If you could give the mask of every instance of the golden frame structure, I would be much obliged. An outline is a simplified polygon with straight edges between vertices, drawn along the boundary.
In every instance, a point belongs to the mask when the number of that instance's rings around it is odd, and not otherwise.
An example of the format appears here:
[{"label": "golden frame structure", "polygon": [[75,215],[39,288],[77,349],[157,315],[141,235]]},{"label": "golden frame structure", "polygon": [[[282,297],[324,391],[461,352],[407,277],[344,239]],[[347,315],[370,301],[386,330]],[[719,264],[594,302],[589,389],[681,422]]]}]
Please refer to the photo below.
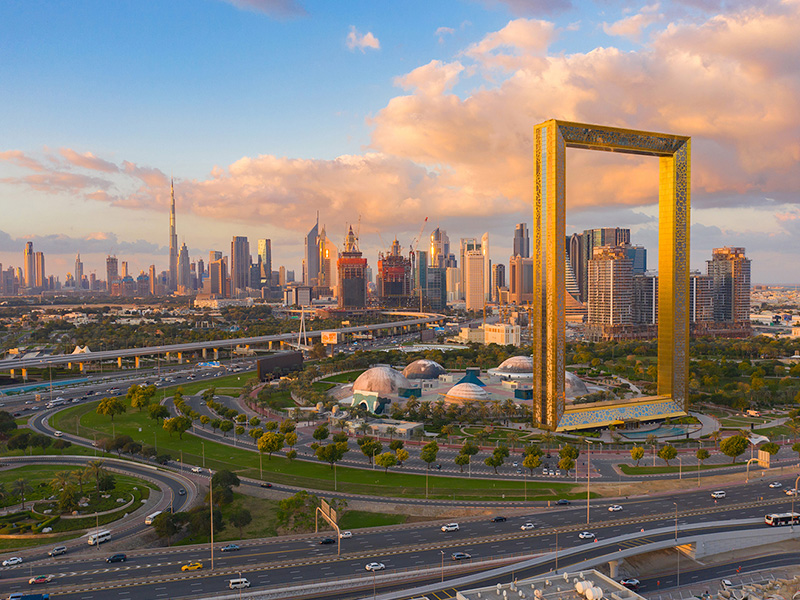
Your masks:
[{"label": "golden frame structure", "polygon": [[[659,157],[659,230],[658,361],[657,396],[646,398],[652,405],[664,400],[661,411],[668,414],[685,413],[688,404],[689,276],[689,237],[691,137],[631,130],[555,120],[549,120],[534,127],[533,300],[533,420],[539,425],[556,430],[577,428],[561,421],[565,412],[565,197],[566,147]],[[599,425],[610,422],[607,416],[601,419],[594,417]]]}]

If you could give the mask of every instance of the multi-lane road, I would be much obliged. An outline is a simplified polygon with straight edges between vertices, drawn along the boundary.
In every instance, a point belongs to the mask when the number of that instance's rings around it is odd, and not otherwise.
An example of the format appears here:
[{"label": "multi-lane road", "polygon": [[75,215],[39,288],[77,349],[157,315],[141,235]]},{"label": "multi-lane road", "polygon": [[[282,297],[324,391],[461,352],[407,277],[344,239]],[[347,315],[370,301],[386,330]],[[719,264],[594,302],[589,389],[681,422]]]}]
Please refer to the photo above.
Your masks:
[{"label": "multi-lane road", "polygon": [[[482,568],[477,562],[494,557],[548,553],[556,547],[556,535],[561,549],[585,545],[588,555],[608,553],[607,542],[621,535],[639,532],[640,544],[658,540],[647,531],[674,526],[675,500],[681,508],[678,515],[680,524],[706,524],[709,531],[731,530],[728,519],[761,519],[765,513],[789,510],[791,499],[761,482],[727,489],[727,498],[715,502],[707,491],[622,501],[622,511],[609,512],[609,502],[593,501],[587,526],[585,503],[567,507],[532,509],[524,514],[506,514],[506,522],[492,522],[490,518],[503,512],[487,510],[486,517],[459,521],[459,531],[442,533],[440,522],[354,531],[353,538],[342,540],[342,556],[337,556],[336,544],[320,545],[319,540],[330,533],[243,542],[238,552],[220,553],[222,544],[216,544],[213,572],[210,565],[210,546],[129,551],[127,563],[105,564],[105,557],[113,552],[126,551],[125,541],[116,541],[97,549],[75,549],[57,559],[42,558],[0,570],[0,574],[8,591],[30,589],[27,580],[30,575],[51,574],[54,580],[46,587],[60,599],[149,599],[189,597],[225,589],[228,580],[240,572],[258,589],[272,589],[338,577],[353,577],[370,586],[372,579],[364,569],[367,562],[384,562],[389,573],[441,564],[443,551],[447,567],[452,552],[467,552],[474,563],[457,563],[466,568]],[[203,570],[182,573],[181,565],[201,560]],[[578,538],[582,530],[594,533],[598,542]],[[534,530],[521,530],[526,521],[534,524]],[[764,526],[765,537],[773,530]]]}]

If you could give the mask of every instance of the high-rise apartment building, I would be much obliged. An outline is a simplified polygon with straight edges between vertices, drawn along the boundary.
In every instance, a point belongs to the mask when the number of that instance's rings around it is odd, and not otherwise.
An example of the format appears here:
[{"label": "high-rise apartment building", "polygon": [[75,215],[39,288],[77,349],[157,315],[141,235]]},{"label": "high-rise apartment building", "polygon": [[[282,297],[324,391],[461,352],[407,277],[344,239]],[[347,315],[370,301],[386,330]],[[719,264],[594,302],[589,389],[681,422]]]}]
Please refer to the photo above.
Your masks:
[{"label": "high-rise apartment building", "polygon": [[427,283],[428,256],[428,252],[421,250],[417,250],[414,254],[415,265],[413,265],[414,271],[414,288],[411,293],[418,298],[426,295]]},{"label": "high-rise apartment building", "polygon": [[632,314],[632,321],[635,324],[648,325],[656,325],[658,321],[658,276],[652,273],[639,274],[632,270],[632,285],[633,291]]},{"label": "high-rise apartment building", "polygon": [[23,255],[24,282],[21,282],[20,287],[24,287],[31,288],[35,287],[35,260],[34,256],[33,243],[29,241],[26,243]]},{"label": "high-rise apartment building", "polygon": [[157,286],[156,273],[156,269],[154,264],[151,264],[149,268],[149,279],[148,277],[149,289],[150,295],[159,295],[159,291]]},{"label": "high-rise apartment building", "polygon": [[408,306],[411,298],[412,278],[412,271],[411,260],[402,254],[402,250],[399,241],[395,238],[390,248],[385,254],[381,252],[378,257],[378,277],[376,281],[377,293],[381,305],[389,307],[403,307]]},{"label": "high-rise apartment building", "polygon": [[449,302],[456,302],[461,296],[461,273],[459,267],[447,267],[446,272],[446,288],[447,298]]},{"label": "high-rise apartment building", "polygon": [[303,283],[308,286],[314,287],[319,284],[320,258],[319,235],[319,213],[317,213],[317,219],[315,224],[310,230],[304,240],[305,246],[303,279]]},{"label": "high-rise apartment building", "polygon": [[500,263],[492,265],[492,299],[495,303],[500,301],[499,294],[499,289],[506,287],[505,264]]},{"label": "high-rise apartment building", "polygon": [[430,239],[430,244],[429,265],[432,267],[445,267],[450,254],[450,241],[446,232],[437,227],[431,234]]},{"label": "high-rise apartment building", "polygon": [[220,251],[211,250],[213,251],[209,251],[209,256],[208,263],[209,265],[215,261],[220,260],[222,259],[223,255],[224,254]]},{"label": "high-rise apartment building", "polygon": [[644,275],[647,271],[647,250],[643,246],[635,245],[625,245],[624,248],[626,256],[632,260],[632,267],[634,275]]},{"label": "high-rise apartment building", "polygon": [[35,252],[34,257],[34,269],[35,273],[34,278],[34,287],[39,290],[47,289],[49,287],[45,270],[45,257],[43,252]]},{"label": "high-rise apartment building", "polygon": [[214,261],[209,264],[209,277],[207,281],[207,288],[209,296],[213,298],[225,298],[228,277],[226,261],[222,258]]},{"label": "high-rise apartment building", "polygon": [[120,276],[121,278],[125,278],[129,276],[130,275],[128,265],[128,261],[120,261]]},{"label": "high-rise apartment building", "polygon": [[461,281],[462,299],[465,299],[467,286],[466,285],[466,268],[465,263],[466,257],[466,253],[473,250],[477,251],[481,251],[481,243],[475,238],[461,238],[460,243],[460,258],[462,267],[461,272]]},{"label": "high-rise apartment building", "polygon": [[619,246],[630,245],[630,229],[624,228],[599,228],[586,230],[579,234],[573,234],[565,239],[566,249],[569,261],[579,289],[581,302],[586,302],[588,297],[588,263],[593,257],[593,248],[608,246]]},{"label": "high-rise apartment building", "polygon": [[489,235],[487,231],[482,235],[481,242],[481,250],[484,262],[484,299],[487,303],[492,300],[491,265],[489,239]]},{"label": "high-rise apartment building", "polygon": [[272,285],[272,264],[271,241],[270,239],[259,239],[257,243],[258,256],[260,260],[261,273],[260,274],[260,283],[261,287]]},{"label": "high-rise apartment building", "polygon": [[234,236],[231,245],[231,252],[230,256],[231,260],[230,284],[232,297],[237,297],[240,293],[244,293],[249,286],[250,281],[250,263],[251,263],[248,238],[241,236]]},{"label": "high-rise apartment building", "polygon": [[484,257],[479,247],[472,249],[467,249],[464,253],[464,259],[462,263],[462,271],[464,275],[464,283],[466,310],[471,311],[483,310],[485,300],[484,261]]},{"label": "high-rise apartment building", "polygon": [[179,294],[186,295],[192,293],[193,289],[191,282],[190,260],[187,246],[184,242],[181,246],[178,259],[178,285],[177,290]]},{"label": "high-rise apartment building", "polygon": [[707,261],[708,274],[713,280],[713,302],[714,320],[720,322],[749,323],[750,297],[750,281],[751,261],[745,257],[745,247],[724,247],[712,249],[712,260]]},{"label": "high-rise apartment building", "polygon": [[111,294],[113,286],[119,279],[118,266],[118,259],[114,256],[107,256],[106,263],[106,273],[107,275],[106,282],[108,293]]},{"label": "high-rise apartment building", "polygon": [[632,305],[633,301],[633,284],[632,261],[625,256],[625,250],[618,246],[601,246],[593,249],[593,258],[589,261],[588,278],[588,324],[595,326],[608,326],[629,325],[633,323]]},{"label": "high-rise apartment building", "polygon": [[324,225],[318,237],[317,243],[319,250],[319,270],[317,287],[319,288],[320,295],[328,295],[333,294],[337,286],[337,280],[338,274],[337,263],[339,256],[338,248],[327,235]]},{"label": "high-rise apartment building", "polygon": [[520,256],[524,258],[530,257],[530,241],[528,228],[525,223],[520,223],[516,225],[514,235],[513,241],[512,256]]},{"label": "high-rise apartment building", "polygon": [[709,275],[703,275],[698,271],[690,273],[689,284],[690,297],[689,302],[689,315],[691,323],[708,323],[714,321],[714,312],[713,308],[714,292],[714,278]]},{"label": "high-rise apartment building", "polygon": [[436,311],[443,310],[447,304],[447,295],[446,276],[447,268],[443,267],[428,267],[426,275],[426,290],[425,295],[427,303],[430,309]]},{"label": "high-rise apartment building", "polygon": [[349,309],[366,307],[367,293],[367,260],[362,258],[362,254],[358,247],[358,242],[351,225],[344,243],[344,249],[337,262],[338,270],[338,307]]},{"label": "high-rise apartment building", "polygon": [[515,256],[510,258],[508,282],[509,292],[509,302],[519,306],[527,304],[533,300],[533,259],[519,256]]}]

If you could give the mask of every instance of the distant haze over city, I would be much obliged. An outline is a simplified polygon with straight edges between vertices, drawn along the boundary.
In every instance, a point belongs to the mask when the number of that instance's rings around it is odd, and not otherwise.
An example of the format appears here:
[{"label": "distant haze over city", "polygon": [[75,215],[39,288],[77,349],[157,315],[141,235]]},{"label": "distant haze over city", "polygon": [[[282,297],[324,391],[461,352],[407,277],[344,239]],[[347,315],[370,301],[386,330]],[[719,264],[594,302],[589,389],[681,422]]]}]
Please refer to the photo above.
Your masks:
[{"label": "distant haze over city", "polygon": [[[800,117],[797,108],[800,91],[800,0],[641,3],[493,0],[408,1],[395,11],[373,1],[339,3],[305,0],[180,0],[142,5],[85,0],[76,6],[8,2],[0,6],[0,31],[3,41],[3,113],[0,117],[0,265],[21,267],[26,241],[46,255],[47,271],[63,280],[80,252],[85,272],[104,277],[107,254],[128,262],[134,275],[154,264],[160,272],[169,266],[170,176],[175,180],[177,244],[186,244],[191,259],[206,258],[210,249],[228,252],[233,235],[243,237],[272,240],[272,264],[301,273],[305,236],[318,217],[331,241],[341,249],[350,224],[359,231],[361,251],[372,269],[396,237],[406,253],[427,217],[420,245],[429,244],[431,231],[441,226],[453,241],[490,234],[492,263],[508,263],[516,223],[532,223],[532,129],[536,123],[552,118],[692,136],[692,204],[691,269],[703,270],[713,247],[746,247],[754,284],[800,283],[797,239],[800,232]],[[569,150],[567,234],[600,227],[630,228],[631,242],[648,248],[648,268],[657,269],[657,160]]]}]

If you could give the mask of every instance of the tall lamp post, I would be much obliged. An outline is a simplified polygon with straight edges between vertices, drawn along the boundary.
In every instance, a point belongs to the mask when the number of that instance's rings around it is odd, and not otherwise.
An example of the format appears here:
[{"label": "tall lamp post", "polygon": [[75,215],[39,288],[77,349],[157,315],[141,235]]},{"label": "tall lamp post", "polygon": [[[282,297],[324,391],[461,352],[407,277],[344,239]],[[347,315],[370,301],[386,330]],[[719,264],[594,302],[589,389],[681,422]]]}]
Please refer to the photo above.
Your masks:
[{"label": "tall lamp post", "polygon": [[440,549],[441,555],[441,580],[443,583],[444,579],[444,551]]},{"label": "tall lamp post", "polygon": [[587,447],[587,505],[586,522],[588,526],[590,519],[590,469],[591,447],[592,442],[593,441],[586,439]]},{"label": "tall lamp post", "polygon": [[676,456],[679,461],[679,480],[682,479],[682,460],[680,456]]},{"label": "tall lamp post", "polygon": [[675,506],[675,537],[677,557],[677,575],[676,586],[679,587],[680,585],[680,550],[677,542],[678,538],[678,507],[677,503],[673,502]]}]

